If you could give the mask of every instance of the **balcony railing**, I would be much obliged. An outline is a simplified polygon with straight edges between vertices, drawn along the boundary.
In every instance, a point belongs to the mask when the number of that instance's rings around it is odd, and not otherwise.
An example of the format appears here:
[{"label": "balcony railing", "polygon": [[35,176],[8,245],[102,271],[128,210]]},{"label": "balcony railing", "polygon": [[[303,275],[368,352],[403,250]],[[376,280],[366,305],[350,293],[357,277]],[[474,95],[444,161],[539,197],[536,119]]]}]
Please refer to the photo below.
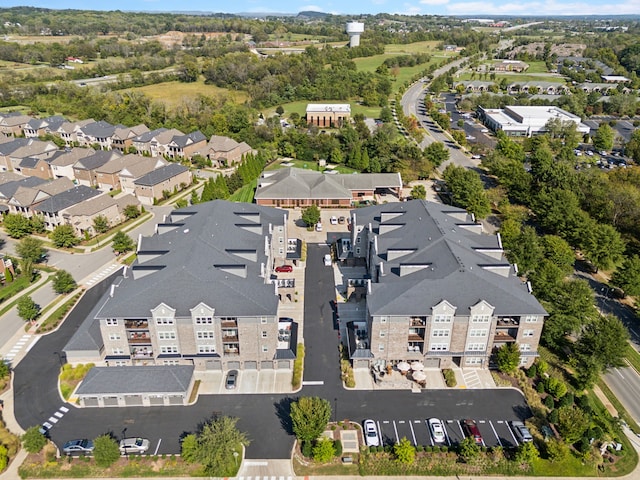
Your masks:
[{"label": "balcony railing", "polygon": [[497,319],[497,326],[499,327],[512,326],[516,326],[520,324],[519,318],[502,317]]},{"label": "balcony railing", "polygon": [[134,330],[148,330],[148,321],[144,320],[125,320],[125,329]]},{"label": "balcony railing", "polygon": [[237,320],[224,320],[222,321],[221,322],[221,327],[224,328],[237,328],[238,325]]},{"label": "balcony railing", "polygon": [[494,337],[494,342],[513,342],[517,339],[515,337],[511,335],[507,331],[503,331],[497,330]]},{"label": "balcony railing", "polygon": [[408,336],[408,340],[412,342],[424,342],[424,336],[421,335],[416,333],[409,333]]},{"label": "balcony railing", "polygon": [[144,334],[136,334],[129,336],[128,339],[129,344],[151,344],[151,339],[150,335]]},{"label": "balcony railing", "polygon": [[412,317],[410,323],[411,326],[425,326],[426,324],[426,318],[422,317]]}]

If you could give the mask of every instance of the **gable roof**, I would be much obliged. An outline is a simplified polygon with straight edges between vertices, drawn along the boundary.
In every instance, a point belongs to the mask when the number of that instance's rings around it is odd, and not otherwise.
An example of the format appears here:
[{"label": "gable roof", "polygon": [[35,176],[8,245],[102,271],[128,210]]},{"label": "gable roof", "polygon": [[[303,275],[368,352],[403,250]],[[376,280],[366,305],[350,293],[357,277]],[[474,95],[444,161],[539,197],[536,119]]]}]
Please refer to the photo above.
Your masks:
[{"label": "gable roof", "polygon": [[132,178],[136,179],[156,169],[168,164],[167,161],[160,157],[141,157],[137,162],[128,164],[120,171],[119,176],[122,178]]},{"label": "gable roof", "polygon": [[132,127],[117,126],[112,136],[115,140],[115,138],[122,140],[133,138],[142,134],[149,131],[149,129],[145,124],[140,124]]},{"label": "gable roof", "polygon": [[95,150],[91,148],[74,148],[63,151],[56,152],[49,163],[53,166],[57,166],[61,167],[73,165],[83,158],[93,155],[95,152]]},{"label": "gable roof", "polygon": [[50,195],[55,195],[70,189],[74,187],[74,183],[70,179],[66,177],[62,177],[40,185],[35,188],[46,193]]},{"label": "gable roof", "polygon": [[95,138],[110,138],[114,133],[117,127],[125,127],[121,125],[115,126],[107,122],[103,121],[98,121],[96,122],[90,123],[82,127],[81,130],[84,135],[89,136]]},{"label": "gable roof", "polygon": [[13,152],[22,147],[28,144],[31,139],[23,138],[18,138],[4,142],[0,142],[0,155],[9,155]]},{"label": "gable roof", "polygon": [[60,126],[57,131],[61,133],[66,133],[70,134],[77,130],[82,128],[96,121],[93,119],[87,119],[74,122],[63,122]]},{"label": "gable roof", "polygon": [[157,394],[186,394],[189,388],[195,367],[191,365],[173,365],[169,366],[139,366],[117,367],[94,367],[89,371],[76,392],[79,395],[124,394],[148,393]]},{"label": "gable roof", "polygon": [[84,215],[88,216],[96,214],[114,205],[118,205],[118,201],[106,193],[93,198],[91,198],[75,205],[67,209],[66,213],[72,216],[77,215]]},{"label": "gable roof", "polygon": [[202,142],[206,142],[206,137],[200,131],[196,131],[185,135],[177,135],[172,138],[170,144],[182,148],[193,144]]},{"label": "gable roof", "polygon": [[74,169],[85,170],[95,170],[105,164],[112,159],[121,157],[122,155],[119,151],[115,150],[99,150],[94,153],[78,160],[73,166]]},{"label": "gable roof", "polygon": [[155,137],[161,133],[168,131],[168,129],[163,127],[156,129],[143,133],[139,135],[133,139],[134,142],[147,143],[149,142]]},{"label": "gable roof", "polygon": [[110,160],[106,163],[100,167],[96,168],[96,172],[103,173],[111,174],[120,172],[124,168],[130,165],[134,165],[139,162],[143,161],[147,158],[140,155],[132,154],[128,154],[123,156],[117,157]]},{"label": "gable roof", "polygon": [[147,186],[154,186],[189,170],[187,167],[176,163],[169,163],[169,164],[154,170],[140,177],[134,181],[134,185]]},{"label": "gable roof", "polygon": [[0,186],[0,198],[10,199],[15,193],[19,187],[35,187],[42,184],[47,183],[47,180],[38,177],[32,176],[30,177],[22,178],[21,180],[11,181],[4,184]]},{"label": "gable roof", "polygon": [[35,209],[36,210],[46,213],[56,214],[60,211],[101,194],[99,191],[84,185],[80,185],[52,196],[39,204]]},{"label": "gable roof", "polygon": [[47,153],[55,152],[58,148],[53,142],[47,141],[42,141],[31,137],[25,144],[20,146],[11,152],[10,155],[13,158],[23,158],[31,156],[41,155]]}]

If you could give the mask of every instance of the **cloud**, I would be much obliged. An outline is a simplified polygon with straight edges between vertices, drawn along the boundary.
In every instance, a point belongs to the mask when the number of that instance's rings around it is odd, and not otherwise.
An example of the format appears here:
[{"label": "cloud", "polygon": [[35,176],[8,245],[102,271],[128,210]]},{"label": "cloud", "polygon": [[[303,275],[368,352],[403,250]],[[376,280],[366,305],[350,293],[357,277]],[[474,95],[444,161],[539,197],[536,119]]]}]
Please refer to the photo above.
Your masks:
[{"label": "cloud", "polygon": [[445,5],[449,3],[449,0],[420,0],[419,4],[431,6],[436,6]]},{"label": "cloud", "polygon": [[[497,16],[502,15],[529,15],[533,12],[545,15],[574,15],[578,13],[583,15],[632,14],[638,14],[637,0],[628,0],[613,4],[605,4],[591,0],[572,2],[560,2],[552,0],[544,1],[530,1],[503,3],[496,3],[476,1],[448,3],[445,8],[447,13],[455,15],[472,15],[477,14]],[[420,3],[437,2],[441,0],[421,0]]]},{"label": "cloud", "polygon": [[301,6],[299,9],[299,11],[313,11],[322,12],[325,10],[319,6],[315,5],[304,5],[306,6]]}]

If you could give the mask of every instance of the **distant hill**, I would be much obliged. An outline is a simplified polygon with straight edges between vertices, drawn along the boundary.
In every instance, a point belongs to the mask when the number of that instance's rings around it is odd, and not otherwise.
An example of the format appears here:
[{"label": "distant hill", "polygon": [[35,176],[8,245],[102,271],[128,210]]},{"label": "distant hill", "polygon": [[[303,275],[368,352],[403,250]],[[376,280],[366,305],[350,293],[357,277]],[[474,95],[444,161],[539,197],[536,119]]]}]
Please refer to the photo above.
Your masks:
[{"label": "distant hill", "polygon": [[297,14],[298,17],[315,18],[324,18],[330,15],[328,14],[323,12],[313,11],[302,11]]}]

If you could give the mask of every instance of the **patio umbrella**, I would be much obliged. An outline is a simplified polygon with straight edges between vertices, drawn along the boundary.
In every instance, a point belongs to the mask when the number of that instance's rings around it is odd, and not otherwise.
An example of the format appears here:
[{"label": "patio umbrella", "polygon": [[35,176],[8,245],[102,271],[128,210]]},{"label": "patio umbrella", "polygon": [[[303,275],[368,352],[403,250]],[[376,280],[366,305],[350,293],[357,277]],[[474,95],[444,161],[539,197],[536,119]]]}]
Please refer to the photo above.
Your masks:
[{"label": "patio umbrella", "polygon": [[396,366],[397,369],[402,372],[406,372],[411,369],[410,364],[404,361],[400,361]]},{"label": "patio umbrella", "polygon": [[416,371],[412,373],[412,378],[417,382],[421,382],[425,381],[427,377],[425,373],[422,371]]},{"label": "patio umbrella", "polygon": [[424,363],[417,361],[410,363],[411,370],[416,371],[421,371],[425,369]]}]

